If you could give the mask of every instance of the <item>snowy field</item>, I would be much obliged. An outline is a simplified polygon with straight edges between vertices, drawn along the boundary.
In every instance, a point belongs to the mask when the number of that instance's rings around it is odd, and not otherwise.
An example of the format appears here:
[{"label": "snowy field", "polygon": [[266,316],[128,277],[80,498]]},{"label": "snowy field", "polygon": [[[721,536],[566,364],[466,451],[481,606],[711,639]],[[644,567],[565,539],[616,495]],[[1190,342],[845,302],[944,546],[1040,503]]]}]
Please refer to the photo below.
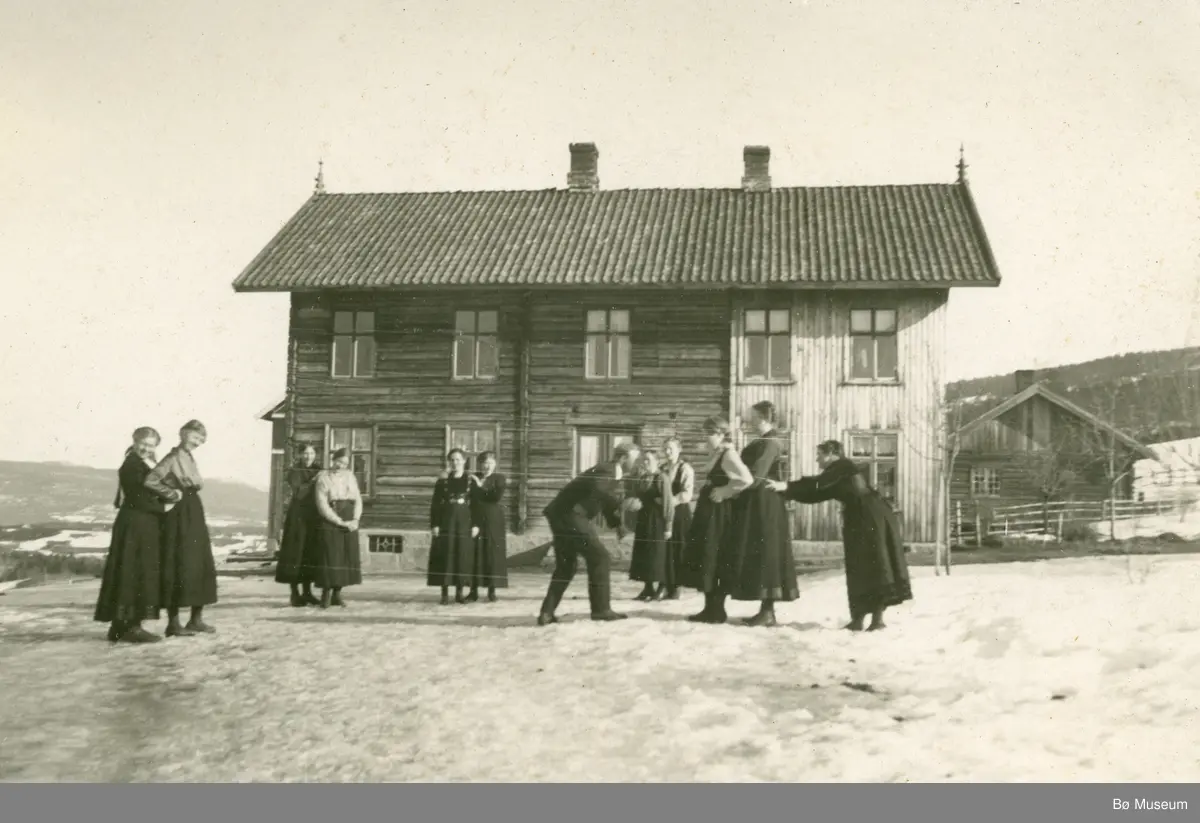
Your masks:
[{"label": "snowy field", "polygon": [[348,591],[350,608],[323,613],[286,607],[283,588],[263,579],[221,580],[221,603],[209,612],[219,634],[140,647],[110,647],[90,618],[96,583],[15,590],[0,598],[0,779],[11,781],[1143,781],[1200,781],[1200,616],[1192,606],[1200,584],[1200,557],[1160,556],[957,567],[950,578],[914,568],[916,602],[893,612],[888,632],[853,635],[837,630],[846,619],[842,578],[835,574],[802,579],[802,601],[780,606],[777,630],[696,626],[680,619],[699,608],[698,598],[649,606],[628,602],[638,587],[623,581],[616,589],[632,619],[613,625],[587,621],[582,574],[563,605],[564,623],[541,630],[532,624],[546,578],[519,574],[498,604],[440,607],[418,580],[376,580]]}]

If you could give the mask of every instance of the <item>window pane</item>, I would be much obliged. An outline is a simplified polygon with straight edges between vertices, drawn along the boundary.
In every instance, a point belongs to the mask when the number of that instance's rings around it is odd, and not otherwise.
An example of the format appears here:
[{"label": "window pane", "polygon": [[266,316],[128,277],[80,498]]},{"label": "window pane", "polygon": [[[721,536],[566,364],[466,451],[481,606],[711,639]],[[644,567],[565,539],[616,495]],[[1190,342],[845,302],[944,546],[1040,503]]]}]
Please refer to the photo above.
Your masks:
[{"label": "window pane", "polygon": [[886,434],[877,436],[875,454],[881,457],[893,457],[897,455],[898,451],[898,435]]},{"label": "window pane", "polygon": [[356,355],[354,365],[354,377],[369,377],[375,373],[375,337],[359,337],[354,340],[354,348]]},{"label": "window pane", "polygon": [[791,377],[791,339],[789,335],[774,335],[769,338],[770,352],[770,378],[775,379],[787,379]]},{"label": "window pane", "polygon": [[370,475],[370,459],[368,454],[355,454],[353,457],[353,473],[357,476],[360,492],[364,491],[368,488],[368,484]]},{"label": "window pane", "polygon": [[747,310],[745,313],[745,333],[764,333],[766,330],[766,312],[761,310]]},{"label": "window pane", "polygon": [[352,449],[356,452],[370,452],[372,448],[373,433],[371,428],[357,428],[353,430]]},{"label": "window pane", "polygon": [[746,354],[744,368],[744,378],[767,378],[767,338],[763,336],[753,336],[745,338],[745,350]]},{"label": "window pane", "polygon": [[851,333],[856,334],[869,334],[872,330],[872,310],[852,310],[850,314],[851,326]]},{"label": "window pane", "polygon": [[481,377],[495,377],[498,373],[498,343],[495,336],[479,336],[477,340],[477,353],[476,376]]},{"label": "window pane", "polygon": [[877,355],[877,377],[881,379],[894,379],[898,377],[898,339],[894,334],[875,338]]},{"label": "window pane", "polygon": [[608,362],[608,344],[606,335],[592,335],[588,337],[587,350],[587,376],[594,378],[607,376]]},{"label": "window pane", "polygon": [[870,457],[872,454],[872,437],[857,435],[850,438],[850,448],[852,457]]},{"label": "window pane", "polygon": [[330,452],[335,451],[341,448],[350,448],[350,430],[343,428],[330,428]]},{"label": "window pane", "polygon": [[771,333],[790,332],[790,312],[787,310],[771,310],[769,317],[770,323],[769,330]]},{"label": "window pane", "polygon": [[469,378],[475,376],[474,348],[474,338],[470,336],[458,336],[455,341],[455,377]]},{"label": "window pane", "polygon": [[358,312],[355,319],[356,325],[356,332],[360,334],[373,334],[375,327],[375,319],[374,312]]},{"label": "window pane", "polygon": [[334,313],[334,332],[337,334],[351,334],[354,330],[354,313],[350,312],[343,312],[339,311]]},{"label": "window pane", "polygon": [[605,331],[607,328],[607,312],[601,310],[587,311],[587,331],[592,332]]},{"label": "window pane", "polygon": [[498,328],[498,312],[494,311],[484,311],[478,313],[478,318],[477,332],[483,334],[494,334]]},{"label": "window pane", "polygon": [[461,449],[469,454],[473,451],[473,431],[466,429],[455,429],[451,428],[448,445],[448,451],[452,450],[456,448]]},{"label": "window pane", "polygon": [[600,437],[596,435],[585,434],[579,436],[577,459],[578,464],[577,468],[580,473],[600,462]]},{"label": "window pane", "polygon": [[631,347],[629,335],[622,334],[612,338],[612,353],[613,361],[611,365],[612,377],[626,378],[630,376]]},{"label": "window pane", "polygon": [[874,378],[874,338],[868,337],[854,337],[851,342],[852,352],[851,379],[869,379]]},{"label": "window pane", "polygon": [[495,451],[496,447],[495,440],[495,433],[493,429],[480,429],[475,432],[475,450],[477,454],[486,451]]},{"label": "window pane", "polygon": [[609,315],[609,330],[615,332],[628,332],[630,328],[630,314],[628,310],[612,310]]},{"label": "window pane", "polygon": [[892,333],[896,331],[897,325],[897,319],[896,310],[877,310],[875,313],[875,331],[878,333]]},{"label": "window pane", "polygon": [[897,476],[896,465],[894,462],[882,461],[876,464],[876,487],[880,494],[891,500],[895,500],[897,491]]},{"label": "window pane", "polygon": [[467,311],[457,311],[455,314],[455,332],[469,334],[474,333],[476,316],[475,312]]},{"label": "window pane", "polygon": [[342,336],[334,338],[333,347],[333,375],[337,377],[349,377],[353,374],[352,369],[354,342],[353,337]]}]

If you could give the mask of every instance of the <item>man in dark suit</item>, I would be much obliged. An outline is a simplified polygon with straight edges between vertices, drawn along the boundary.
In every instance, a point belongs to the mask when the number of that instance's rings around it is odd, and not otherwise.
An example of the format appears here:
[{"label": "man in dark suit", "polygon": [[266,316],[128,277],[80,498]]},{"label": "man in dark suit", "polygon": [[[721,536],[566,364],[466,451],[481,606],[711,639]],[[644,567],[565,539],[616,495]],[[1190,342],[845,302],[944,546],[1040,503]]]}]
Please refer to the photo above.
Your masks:
[{"label": "man in dark suit", "polygon": [[543,511],[552,531],[555,566],[552,578],[538,618],[538,625],[543,626],[557,622],[555,611],[576,572],[578,556],[582,554],[586,562],[591,619],[599,621],[623,620],[627,615],[615,613],[611,607],[610,576],[610,555],[599,538],[594,519],[602,514],[608,525],[616,530],[619,540],[625,535],[622,521],[623,499],[623,478],[636,462],[641,449],[633,443],[623,443],[616,446],[611,461],[593,466],[570,481]]}]

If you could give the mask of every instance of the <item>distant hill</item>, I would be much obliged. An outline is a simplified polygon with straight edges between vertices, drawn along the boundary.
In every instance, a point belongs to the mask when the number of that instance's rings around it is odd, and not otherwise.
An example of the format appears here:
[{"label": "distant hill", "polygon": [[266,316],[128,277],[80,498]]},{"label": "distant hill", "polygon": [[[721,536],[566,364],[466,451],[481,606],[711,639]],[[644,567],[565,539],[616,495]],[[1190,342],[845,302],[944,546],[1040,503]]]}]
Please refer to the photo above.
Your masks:
[{"label": "distant hill", "polygon": [[[0,525],[20,525],[64,521],[79,523],[109,523],[115,513],[112,506],[117,483],[115,470],[50,463],[0,461]],[[238,482],[206,479],[203,497],[207,517],[215,525],[221,523],[260,527],[265,524],[269,493]]]},{"label": "distant hill", "polygon": [[[1146,443],[1200,436],[1200,346],[1170,350],[1126,354],[1039,370],[1036,376],[1052,390]],[[955,381],[947,386],[946,395],[949,403],[962,402],[971,410],[963,413],[967,420],[1015,393],[1015,373]]]}]

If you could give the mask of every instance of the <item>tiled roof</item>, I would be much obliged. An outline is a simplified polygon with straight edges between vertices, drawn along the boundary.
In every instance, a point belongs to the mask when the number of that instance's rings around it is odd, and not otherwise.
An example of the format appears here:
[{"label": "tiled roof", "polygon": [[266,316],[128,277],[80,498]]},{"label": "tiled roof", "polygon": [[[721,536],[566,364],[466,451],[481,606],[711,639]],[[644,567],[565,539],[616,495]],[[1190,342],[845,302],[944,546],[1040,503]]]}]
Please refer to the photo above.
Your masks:
[{"label": "tiled roof", "polygon": [[234,282],[237,291],[286,291],[311,289],[473,285],[631,285],[720,287],[809,286],[995,286],[1001,279],[967,185],[958,183],[900,186],[781,188],[755,194],[733,189],[611,190],[576,192],[565,190],[374,194],[314,194]]}]

